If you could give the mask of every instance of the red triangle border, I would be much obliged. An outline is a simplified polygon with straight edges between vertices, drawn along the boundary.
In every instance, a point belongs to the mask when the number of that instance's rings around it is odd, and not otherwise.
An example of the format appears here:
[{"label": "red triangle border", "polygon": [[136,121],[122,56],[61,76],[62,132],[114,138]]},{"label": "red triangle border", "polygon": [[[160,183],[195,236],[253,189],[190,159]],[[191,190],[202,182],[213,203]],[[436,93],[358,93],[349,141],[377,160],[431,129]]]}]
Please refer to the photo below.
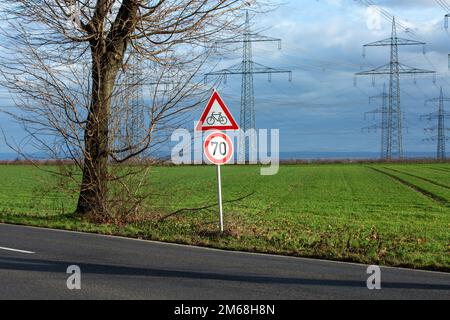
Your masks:
[{"label": "red triangle border", "polygon": [[[219,130],[224,131],[228,130],[231,131],[235,131],[240,129],[238,125],[227,107],[217,91],[215,89],[205,109],[195,130],[196,131],[202,131]],[[231,125],[223,126],[213,126],[203,127],[203,123],[204,123],[215,101],[217,101],[225,114],[231,123]]]}]

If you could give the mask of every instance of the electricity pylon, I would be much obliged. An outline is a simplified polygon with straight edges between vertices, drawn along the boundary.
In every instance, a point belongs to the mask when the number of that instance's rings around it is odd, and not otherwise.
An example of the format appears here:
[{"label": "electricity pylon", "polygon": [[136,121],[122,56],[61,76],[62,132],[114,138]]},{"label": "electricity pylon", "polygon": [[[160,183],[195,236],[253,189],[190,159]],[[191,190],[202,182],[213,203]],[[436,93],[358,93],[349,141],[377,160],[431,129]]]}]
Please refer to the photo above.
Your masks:
[{"label": "electricity pylon", "polygon": [[138,145],[141,138],[141,131],[143,127],[144,113],[144,99],[143,84],[142,63],[138,57],[134,57],[131,62],[130,75],[131,93],[130,98],[130,102],[131,112],[129,120],[129,126],[131,130],[130,135],[132,138],[132,145]]},{"label": "electricity pylon", "polygon": [[138,148],[141,141],[144,128],[144,88],[142,67],[143,69],[142,61],[134,54],[132,52],[127,64],[124,68],[124,71],[121,75],[119,90],[120,90],[116,104],[117,109],[120,114],[118,121],[120,121],[119,127],[121,143],[126,146],[127,152],[132,154],[136,148]]},{"label": "electricity pylon", "polygon": [[[209,76],[222,76],[226,79],[230,75],[242,75],[241,94],[241,100],[240,123],[241,133],[239,149],[239,153],[240,159],[247,160],[244,133],[252,129],[256,130],[255,102],[254,87],[254,83],[253,79],[255,74],[268,74],[270,82],[272,74],[289,73],[289,81],[292,81],[292,71],[268,67],[253,61],[252,43],[257,42],[277,42],[279,50],[281,50],[281,39],[274,38],[251,33],[249,14],[247,10],[244,34],[238,37],[226,39],[216,42],[216,44],[226,44],[243,43],[243,55],[242,62],[226,69],[206,74],[205,79]],[[250,138],[249,150],[255,151],[256,147],[254,144],[254,140]]]},{"label": "electricity pylon", "polygon": [[375,100],[381,100],[381,107],[371,111],[365,113],[365,119],[370,113],[375,117],[376,114],[381,114],[381,123],[368,126],[362,129],[364,131],[368,131],[368,132],[381,130],[381,151],[380,156],[382,160],[387,158],[386,150],[387,152],[388,135],[387,131],[388,127],[388,100],[389,96],[388,96],[386,88],[386,84],[383,85],[383,91],[381,95],[375,96],[369,98],[369,105]]},{"label": "electricity pylon", "polygon": [[419,74],[436,73],[433,71],[414,68],[404,65],[399,62],[399,46],[412,45],[425,45],[425,43],[401,38],[397,38],[396,24],[395,19],[393,17],[391,38],[371,43],[364,45],[364,48],[369,47],[373,47],[390,46],[390,63],[375,69],[358,73],[355,75],[369,75],[373,76],[380,75],[390,75],[389,86],[387,120],[387,140],[383,154],[385,160],[390,160],[395,158],[399,159],[403,159],[403,119],[401,106],[400,83],[400,74]]},{"label": "electricity pylon", "polygon": [[437,141],[437,160],[446,160],[446,142],[448,139],[446,136],[446,131],[449,131],[450,129],[445,126],[445,119],[450,119],[450,112],[445,112],[444,105],[444,101],[450,101],[450,98],[445,98],[444,96],[442,87],[441,86],[439,98],[432,99],[425,101],[425,106],[432,103],[436,105],[437,102],[439,104],[438,111],[425,115],[420,118],[424,118],[430,121],[433,120],[438,120],[437,126],[430,127],[425,129],[426,132],[435,132],[437,129],[438,135],[424,140],[429,141]]}]

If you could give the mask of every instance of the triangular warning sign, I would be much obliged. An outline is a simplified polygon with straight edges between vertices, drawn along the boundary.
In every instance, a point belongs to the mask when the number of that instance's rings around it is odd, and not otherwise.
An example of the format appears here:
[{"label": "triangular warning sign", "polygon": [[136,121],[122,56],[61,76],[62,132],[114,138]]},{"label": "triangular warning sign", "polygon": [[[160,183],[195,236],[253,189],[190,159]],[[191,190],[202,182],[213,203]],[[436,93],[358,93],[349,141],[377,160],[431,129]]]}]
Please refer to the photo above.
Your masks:
[{"label": "triangular warning sign", "polygon": [[234,131],[239,130],[239,127],[234,119],[231,114],[228,108],[223,101],[218,92],[215,89],[205,109],[195,130],[197,131],[220,130],[225,130]]}]

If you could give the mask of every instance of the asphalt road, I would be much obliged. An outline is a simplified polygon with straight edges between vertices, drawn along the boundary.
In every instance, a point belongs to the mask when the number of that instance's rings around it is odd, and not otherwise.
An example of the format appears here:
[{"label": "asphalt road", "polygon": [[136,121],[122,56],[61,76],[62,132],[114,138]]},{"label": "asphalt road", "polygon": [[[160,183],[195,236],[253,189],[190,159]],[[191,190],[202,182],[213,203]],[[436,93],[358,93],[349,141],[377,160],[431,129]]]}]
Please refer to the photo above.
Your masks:
[{"label": "asphalt road", "polygon": [[[367,266],[298,258],[232,252],[96,235],[0,224],[0,299],[179,299],[183,300],[210,299],[287,299],[291,300],[302,299],[450,299],[450,274],[392,268],[381,268],[381,290],[367,290]],[[81,270],[81,290],[69,290],[65,283],[69,276],[66,272],[69,265],[78,265]]]}]

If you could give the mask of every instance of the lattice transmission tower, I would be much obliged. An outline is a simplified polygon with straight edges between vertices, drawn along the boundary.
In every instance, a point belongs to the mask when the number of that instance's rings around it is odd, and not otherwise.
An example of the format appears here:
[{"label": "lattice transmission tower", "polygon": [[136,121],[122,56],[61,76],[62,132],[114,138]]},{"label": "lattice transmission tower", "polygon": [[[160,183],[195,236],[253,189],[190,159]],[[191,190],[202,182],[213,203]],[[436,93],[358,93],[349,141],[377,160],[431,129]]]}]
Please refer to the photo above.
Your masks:
[{"label": "lattice transmission tower", "polygon": [[373,115],[374,117],[378,114],[381,114],[381,122],[376,124],[365,127],[361,130],[370,132],[375,131],[376,133],[379,129],[381,132],[381,151],[380,156],[382,160],[387,158],[386,150],[387,152],[388,134],[388,102],[389,98],[386,87],[386,84],[383,85],[383,90],[381,94],[377,96],[373,96],[369,98],[369,104],[372,104],[373,101],[377,100],[377,102],[381,102],[381,106],[374,110],[365,113],[365,120],[367,117],[367,115]]},{"label": "lattice transmission tower", "polygon": [[119,90],[118,101],[116,101],[117,112],[121,112],[118,118],[119,123],[117,124],[120,137],[120,141],[123,147],[125,146],[129,149],[128,153],[132,154],[139,146],[140,143],[143,138],[142,134],[145,134],[145,129],[144,110],[145,106],[144,99],[144,86],[143,63],[136,54],[130,53],[130,56],[122,74],[121,75],[119,81]]},{"label": "lattice transmission tower", "polygon": [[[254,84],[254,74],[268,74],[270,82],[272,74],[286,73],[289,74],[289,81],[292,81],[292,71],[268,67],[253,61],[252,43],[257,42],[277,42],[279,50],[281,50],[281,39],[264,36],[251,32],[250,20],[248,11],[246,11],[246,20],[244,33],[240,36],[216,42],[216,44],[232,44],[239,43],[243,44],[243,53],[242,62],[225,69],[206,74],[205,79],[209,76],[222,76],[225,78],[230,75],[242,75],[241,92],[240,126],[243,133],[247,132],[252,129],[256,129],[255,101]],[[246,151],[245,137],[241,134],[239,148],[239,153],[240,159],[246,160],[248,155]],[[249,146],[249,150],[257,150],[252,138],[250,139]]]},{"label": "lattice transmission tower", "polygon": [[386,142],[384,146],[383,154],[384,160],[399,159],[403,159],[403,118],[401,106],[400,81],[400,75],[407,74],[421,74],[436,73],[433,71],[410,67],[399,62],[399,46],[414,45],[420,45],[425,46],[425,42],[421,42],[397,37],[397,34],[395,18],[393,18],[392,25],[392,30],[391,37],[387,39],[371,43],[364,45],[364,49],[368,47],[382,47],[386,46],[390,47],[390,62],[383,66],[370,70],[357,73],[357,76],[369,75],[373,76],[382,75],[390,75],[387,111]]},{"label": "lattice transmission tower", "polygon": [[438,111],[423,116],[420,118],[424,119],[424,118],[430,121],[433,120],[437,120],[438,124],[435,126],[425,129],[426,132],[433,132],[437,131],[437,136],[431,137],[424,140],[428,141],[437,141],[437,160],[446,160],[446,141],[450,140],[446,136],[446,131],[450,131],[450,128],[446,127],[445,123],[445,119],[450,119],[450,113],[445,111],[444,102],[446,101],[450,101],[450,98],[445,98],[444,96],[442,87],[441,86],[439,98],[436,98],[425,101],[425,107],[429,104],[438,105]]}]

